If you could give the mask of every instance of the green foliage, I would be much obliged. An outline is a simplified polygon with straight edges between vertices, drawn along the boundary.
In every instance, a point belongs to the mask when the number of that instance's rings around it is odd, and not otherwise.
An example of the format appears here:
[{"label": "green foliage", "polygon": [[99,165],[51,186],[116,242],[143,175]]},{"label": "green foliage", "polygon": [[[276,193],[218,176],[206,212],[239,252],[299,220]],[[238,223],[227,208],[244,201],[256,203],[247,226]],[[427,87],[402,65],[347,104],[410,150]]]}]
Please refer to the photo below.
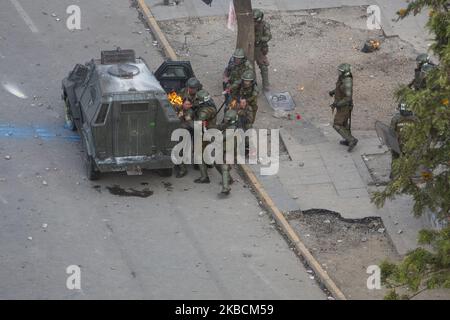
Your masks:
[{"label": "green foliage", "polygon": [[431,246],[432,250],[427,250],[422,248],[418,248],[408,253],[402,262],[397,265],[384,260],[381,265],[382,280],[388,287],[392,289],[385,299],[401,299],[411,297],[406,295],[401,296],[397,294],[397,290],[403,290],[407,289],[415,294],[426,289],[432,289],[443,288],[450,289],[450,227],[446,227],[441,231],[436,231],[424,230],[419,233],[419,244]]},{"label": "green foliage", "polygon": [[[406,103],[418,118],[418,122],[405,130],[405,141],[404,154],[393,163],[394,178],[383,191],[374,194],[372,199],[376,205],[383,206],[387,198],[391,199],[400,194],[407,194],[412,196],[414,200],[414,214],[419,217],[427,207],[437,214],[442,221],[450,221],[450,54],[450,5],[448,0],[415,0],[410,2],[406,9],[401,9],[398,13],[400,20],[412,14],[415,15],[426,9],[429,10],[429,20],[426,26],[435,37],[431,49],[439,60],[439,66],[427,76],[426,89],[415,91],[405,86],[400,87],[397,92],[397,97]],[[412,296],[423,290],[438,288],[450,288],[450,226],[441,231],[421,231],[419,235],[419,243],[428,246],[430,250],[419,248],[409,253],[399,265],[383,262],[382,267],[383,278],[386,284],[393,289],[385,299],[399,299],[408,297],[398,295],[394,289],[402,287],[413,291]]]}]

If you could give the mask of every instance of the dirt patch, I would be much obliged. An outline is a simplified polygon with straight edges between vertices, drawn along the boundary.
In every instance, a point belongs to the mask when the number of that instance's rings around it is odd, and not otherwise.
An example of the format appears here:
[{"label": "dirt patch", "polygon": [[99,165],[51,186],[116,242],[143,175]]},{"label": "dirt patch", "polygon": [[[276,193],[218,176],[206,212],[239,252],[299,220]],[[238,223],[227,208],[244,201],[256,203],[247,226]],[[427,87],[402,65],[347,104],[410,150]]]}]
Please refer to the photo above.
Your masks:
[{"label": "dirt patch", "polygon": [[380,219],[376,218],[356,221],[343,221],[338,214],[321,210],[309,210],[302,213],[290,213],[287,217],[291,225],[311,252],[344,293],[350,299],[382,299],[388,291],[384,289],[378,290],[368,290],[367,285],[367,280],[369,276],[366,272],[368,267],[372,265],[378,265],[385,259],[397,262],[400,258],[395,251],[387,235]]},{"label": "dirt patch", "polygon": [[[396,105],[393,93],[399,84],[409,82],[414,74],[416,52],[413,47],[397,38],[383,38],[380,32],[351,27],[339,21],[365,22],[365,9],[358,7],[339,10],[322,10],[314,17],[307,12],[268,12],[266,16],[271,26],[273,39],[270,43],[269,58],[271,62],[270,73],[273,91],[289,91],[298,105],[295,112],[316,123],[329,123],[331,115],[329,106],[332,101],[327,93],[334,87],[337,77],[337,67],[340,63],[347,62],[353,64],[354,76],[354,92],[355,105],[353,125],[354,130],[373,130],[374,120],[389,122]],[[226,28],[226,17],[209,17],[164,21],[160,23],[171,44],[182,58],[190,60],[198,77],[218,102],[222,102],[222,72],[234,49],[236,34]],[[283,122],[272,117],[271,110],[261,111],[258,116],[257,124],[273,127]],[[368,54],[360,51],[365,41],[370,38],[381,39],[381,50]]]}]

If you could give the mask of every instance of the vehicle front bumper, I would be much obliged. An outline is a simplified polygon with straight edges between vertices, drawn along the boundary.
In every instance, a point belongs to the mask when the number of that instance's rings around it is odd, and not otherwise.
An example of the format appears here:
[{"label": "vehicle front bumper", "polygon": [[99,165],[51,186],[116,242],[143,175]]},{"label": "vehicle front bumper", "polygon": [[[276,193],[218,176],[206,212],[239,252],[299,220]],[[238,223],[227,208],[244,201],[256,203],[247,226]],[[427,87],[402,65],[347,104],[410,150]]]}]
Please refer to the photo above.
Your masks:
[{"label": "vehicle front bumper", "polygon": [[95,159],[97,167],[100,172],[117,172],[130,171],[142,169],[152,170],[159,169],[169,169],[174,167],[173,163],[170,156],[164,155],[160,155],[156,156],[140,156],[118,157],[112,157],[104,159]]}]

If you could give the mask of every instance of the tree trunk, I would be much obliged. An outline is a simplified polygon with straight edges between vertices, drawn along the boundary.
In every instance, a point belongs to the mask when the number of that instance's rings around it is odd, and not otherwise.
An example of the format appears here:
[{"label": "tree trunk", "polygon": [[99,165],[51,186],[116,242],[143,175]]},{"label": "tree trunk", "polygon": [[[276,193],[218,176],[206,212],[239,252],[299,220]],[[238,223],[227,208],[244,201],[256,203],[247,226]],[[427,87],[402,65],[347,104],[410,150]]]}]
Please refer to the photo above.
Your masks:
[{"label": "tree trunk", "polygon": [[233,0],[236,14],[237,18],[238,31],[237,42],[237,48],[243,48],[246,54],[247,59],[253,64],[254,62],[254,44],[255,40],[254,27],[254,22],[253,17],[251,0]]}]

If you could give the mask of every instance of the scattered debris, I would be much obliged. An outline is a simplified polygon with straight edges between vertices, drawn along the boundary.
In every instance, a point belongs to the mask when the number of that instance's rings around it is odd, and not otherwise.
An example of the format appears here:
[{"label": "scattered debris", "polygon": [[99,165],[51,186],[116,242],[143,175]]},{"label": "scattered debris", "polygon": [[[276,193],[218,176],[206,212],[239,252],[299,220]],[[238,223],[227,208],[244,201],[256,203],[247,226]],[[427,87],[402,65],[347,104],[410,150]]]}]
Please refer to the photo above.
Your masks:
[{"label": "scattered debris", "polygon": [[284,119],[291,120],[291,114],[283,110],[277,110],[273,113],[273,117],[279,119]]}]

